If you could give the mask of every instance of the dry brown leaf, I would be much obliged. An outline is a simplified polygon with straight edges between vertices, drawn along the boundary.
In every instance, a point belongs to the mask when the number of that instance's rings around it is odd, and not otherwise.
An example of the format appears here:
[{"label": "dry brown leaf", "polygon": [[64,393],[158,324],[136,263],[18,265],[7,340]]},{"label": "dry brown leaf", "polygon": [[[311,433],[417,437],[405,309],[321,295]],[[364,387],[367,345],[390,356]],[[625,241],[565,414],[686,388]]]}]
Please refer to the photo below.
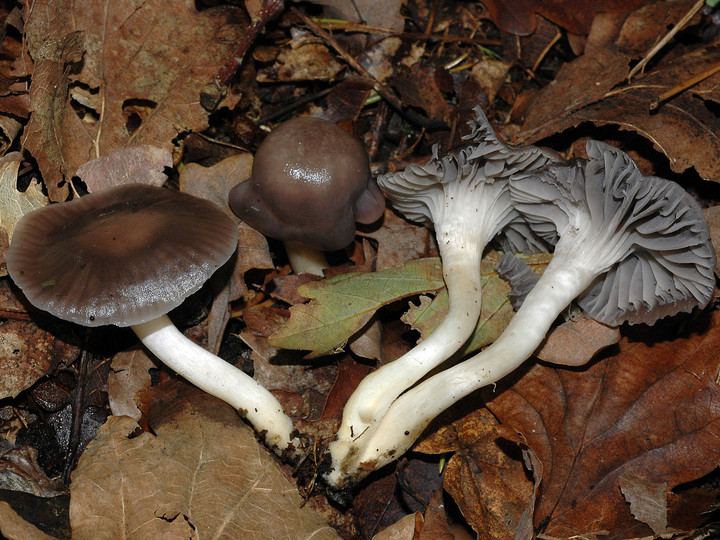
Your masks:
[{"label": "dry brown leaf", "polygon": [[202,393],[190,391],[154,407],[164,407],[152,425],[154,434],[145,433],[132,437],[138,425],[129,417],[111,417],[83,454],[72,477],[70,513],[74,538],[177,538],[181,537],[243,539],[329,539],[338,537],[310,508],[304,507],[296,487],[288,481],[273,459],[256,441],[253,433],[231,408]]},{"label": "dry brown leaf", "polygon": [[428,257],[432,255],[431,247],[432,243],[432,232],[426,227],[411,224],[398,216],[390,210],[386,210],[382,223],[382,227],[370,233],[363,235],[378,241],[378,250],[376,262],[376,270],[380,271],[400,266],[411,260]]},{"label": "dry brown leaf", "polygon": [[623,495],[630,505],[630,509],[634,517],[650,526],[654,534],[659,535],[667,533],[667,493],[668,487],[666,482],[654,482],[647,477],[641,475],[634,471],[629,471],[620,477],[619,485]]},{"label": "dry brown leaf", "polygon": [[158,367],[143,349],[119,352],[113,359],[107,381],[108,402],[113,415],[118,416],[127,416],[139,422],[142,415],[135,396],[142,390],[149,388],[151,384],[149,369]]},{"label": "dry brown leaf", "polygon": [[[0,158],[0,200],[2,204],[0,208],[0,225],[4,233],[10,241],[16,224],[23,215],[31,211],[45,206],[49,200],[43,194],[40,186],[34,182],[22,193],[17,190],[17,182],[18,170],[23,156],[18,152],[13,152]],[[0,260],[4,262],[6,253],[2,250]]]},{"label": "dry brown leaf", "polygon": [[[197,10],[193,0],[181,0],[173,3],[172,16],[167,16],[167,5],[160,0],[151,0],[137,5],[126,2],[94,2],[83,0],[71,4],[66,0],[37,0],[26,11],[26,40],[29,52],[35,61],[31,91],[32,115],[22,144],[36,157],[52,200],[64,200],[67,193],[67,182],[81,164],[122,147],[149,144],[173,151],[173,139],[183,132],[205,129],[209,113],[200,106],[199,95],[204,85],[210,82],[230,56],[245,26],[241,10],[228,6]],[[83,119],[71,106],[70,95],[81,107]],[[72,65],[80,68],[78,73],[69,73]]]},{"label": "dry brown leaf", "polygon": [[[514,539],[516,530],[531,530],[532,510],[534,503],[534,492],[541,478],[536,479],[535,485],[530,481],[522,462],[509,456],[505,448],[520,443],[517,434],[512,430],[499,425],[486,408],[480,408],[469,412],[451,423],[446,423],[450,414],[445,414],[433,423],[438,429],[421,440],[415,447],[416,452],[439,454],[455,452],[448,462],[444,474],[444,488],[454,499],[467,521],[481,538]],[[471,408],[474,404],[466,401],[463,406]],[[504,444],[498,444],[498,439],[504,439]]]},{"label": "dry brown leaf", "polygon": [[417,512],[405,516],[398,521],[373,536],[371,540],[417,540],[417,531],[421,530],[423,525],[423,517],[421,513]]},{"label": "dry brown leaf", "polygon": [[570,366],[580,366],[586,364],[601,350],[620,341],[620,333],[618,327],[610,327],[588,318],[582,318],[578,320],[570,320],[553,329],[535,355],[542,360],[556,364]]},{"label": "dry brown leaf", "polygon": [[137,183],[160,186],[168,179],[164,169],[173,167],[173,161],[171,153],[166,149],[148,145],[142,145],[118,149],[81,165],[78,169],[76,174],[85,184],[89,192],[99,191],[107,188],[130,183]]},{"label": "dry brown leaf", "polygon": [[44,325],[42,329],[33,323],[15,320],[6,320],[0,327],[0,371],[3,375],[0,379],[0,399],[8,397],[14,397],[31,386],[40,378],[50,373],[61,363],[70,364],[77,356],[79,352],[77,345],[64,342],[55,328]]},{"label": "dry brown leaf", "polygon": [[0,485],[3,490],[28,493],[40,498],[49,498],[67,494],[67,488],[57,479],[52,479],[48,477],[37,462],[38,454],[37,449],[24,445],[15,447],[3,452],[0,458]]},{"label": "dry brown leaf", "polygon": [[[502,423],[520,430],[542,461],[545,473],[534,521],[536,526],[543,524],[544,534],[560,537],[600,530],[611,531],[608,539],[650,535],[646,525],[634,519],[619,489],[620,477],[631,472],[666,484],[669,489],[701,477],[713,470],[720,456],[717,440],[720,435],[720,412],[716,406],[720,398],[720,389],[716,381],[720,360],[717,355],[720,338],[720,314],[714,313],[692,324],[696,328],[704,328],[703,332],[671,340],[671,322],[661,323],[654,328],[635,329],[647,342],[625,338],[620,342],[618,354],[581,370],[554,369],[538,364],[531,367],[510,387],[493,394],[487,389],[487,405]],[[692,530],[703,521],[701,514],[713,501],[701,498],[690,499],[669,490],[667,494],[669,526],[683,530]]]},{"label": "dry brown leaf", "polygon": [[21,518],[12,508],[8,503],[4,501],[0,503],[0,532],[3,538],[10,540],[25,540],[29,539],[38,540],[53,540],[56,538],[46,534],[36,527]]},{"label": "dry brown leaf", "polygon": [[626,75],[628,58],[621,54],[600,50],[579,58],[563,67],[554,81],[540,92],[523,127],[522,140],[533,142],[588,121],[596,125],[612,125],[635,132],[649,140],[656,149],[666,155],[672,170],[679,173],[693,166],[702,178],[716,181],[720,179],[720,121],[712,111],[720,103],[719,74],[710,77],[662,104],[659,109],[651,113],[649,109],[651,101],[664,92],[702,72],[720,61],[720,52],[715,45],[708,45],[661,63],[651,72],[635,78],[632,84],[610,90]]},{"label": "dry brown leaf", "polygon": [[536,13],[541,15],[573,34],[588,34],[595,15],[600,12],[629,11],[642,4],[644,0],[578,0],[574,2],[559,2],[555,0],[517,0],[511,3],[500,0],[486,0],[484,3],[488,10],[492,19],[498,27],[508,32],[519,35],[528,35],[534,31],[536,22]]},{"label": "dry brown leaf", "polygon": [[343,67],[323,44],[310,42],[300,45],[282,49],[273,65],[262,69],[258,72],[257,79],[258,83],[270,83],[315,80],[332,80]]}]

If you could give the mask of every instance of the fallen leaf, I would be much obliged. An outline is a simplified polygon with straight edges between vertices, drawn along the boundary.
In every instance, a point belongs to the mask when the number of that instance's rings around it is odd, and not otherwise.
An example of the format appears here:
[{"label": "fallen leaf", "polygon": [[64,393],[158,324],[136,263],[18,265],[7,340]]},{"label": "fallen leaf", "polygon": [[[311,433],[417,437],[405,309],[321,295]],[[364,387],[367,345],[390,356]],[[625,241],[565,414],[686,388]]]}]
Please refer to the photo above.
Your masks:
[{"label": "fallen leaf", "polygon": [[118,149],[98,158],[88,161],[79,167],[76,174],[85,184],[89,193],[128,183],[139,183],[161,187],[167,179],[166,169],[173,168],[173,161],[171,153],[166,149],[148,145],[142,145]]},{"label": "fallen leaf", "polygon": [[667,495],[668,487],[665,482],[654,482],[647,477],[641,475],[634,471],[629,471],[620,477],[619,485],[623,495],[630,505],[630,511],[637,520],[646,523],[652,530],[655,535],[667,534]]},{"label": "fallen leaf", "polygon": [[118,353],[113,359],[107,381],[108,402],[113,415],[118,416],[127,416],[137,421],[141,418],[142,414],[135,397],[140,391],[150,387],[151,383],[150,369],[158,367],[142,348]]},{"label": "fallen leaf", "polygon": [[[473,333],[466,343],[458,352],[458,356],[464,356],[494,341],[500,334],[514,315],[514,311],[508,298],[510,287],[498,274],[495,269],[499,260],[497,253],[491,252],[483,258],[481,265],[482,279],[482,300],[481,315]],[[409,311],[401,319],[420,333],[422,337],[427,337],[442,322],[448,310],[447,290],[443,289],[435,297],[432,301],[421,302],[419,306],[411,307]],[[534,270],[541,273],[551,257],[548,253],[521,257]]]},{"label": "fallen leaf", "polygon": [[[46,206],[48,202],[47,197],[43,195],[41,187],[34,181],[25,192],[19,192],[16,185],[19,167],[23,156],[18,152],[12,152],[0,158],[0,199],[3,203],[0,207],[0,224],[9,241],[12,237],[15,226],[21,217],[25,214],[36,209]],[[6,260],[4,250],[2,256],[2,261]]]},{"label": "fallen leaf", "polygon": [[[720,339],[720,314],[714,312],[692,326],[705,331],[669,341],[672,331],[672,321],[657,324],[651,328],[633,328],[643,340],[624,338],[619,345],[619,353],[580,370],[554,369],[538,363],[500,384],[496,394],[489,387],[485,392],[487,406],[504,424],[521,432],[542,461],[544,472],[534,522],[546,535],[560,537],[605,530],[610,531],[609,539],[649,535],[650,528],[634,519],[619,487],[621,477],[632,472],[667,485],[668,489],[701,477],[714,469],[720,456],[717,439],[720,434],[720,413],[716,406],[720,398],[717,376],[720,361],[716,355]],[[692,530],[703,521],[702,512],[714,501],[697,499],[692,502],[668,490],[668,525],[677,529]]]},{"label": "fallen leaf", "polygon": [[0,489],[28,493],[40,497],[49,498],[67,494],[67,488],[57,479],[50,479],[40,467],[37,461],[38,453],[35,448],[23,445],[15,447],[2,453],[0,457]]},{"label": "fallen leaf", "polygon": [[570,320],[556,327],[550,332],[540,348],[534,353],[539,359],[559,365],[572,366],[580,366],[586,364],[601,350],[618,342],[621,336],[618,327],[610,327],[589,318],[581,318],[577,320]]},{"label": "fallen leaf", "polygon": [[23,540],[32,538],[34,540],[55,540],[55,537],[48,535],[33,525],[22,519],[12,508],[7,502],[2,501],[0,504],[0,532],[5,539],[12,540]]},{"label": "fallen leaf", "polygon": [[510,4],[501,0],[486,0],[484,3],[488,10],[490,17],[498,27],[505,31],[518,35],[528,35],[534,31],[536,22],[536,13],[548,19],[571,33],[578,34],[588,34],[595,15],[600,12],[629,11],[642,4],[643,0],[624,0],[578,1],[571,3],[558,2],[554,0],[519,0]]},{"label": "fallen leaf", "polygon": [[430,257],[438,254],[431,252],[433,234],[427,227],[411,224],[390,210],[386,210],[381,227],[364,235],[375,240],[378,244],[378,250],[376,260],[376,267],[378,271],[397,267],[411,260]]},{"label": "fallen leaf", "polygon": [[499,425],[486,408],[475,408],[475,404],[466,400],[461,406],[454,409],[455,420],[448,412],[434,422],[428,432],[414,448],[417,452],[437,454],[453,453],[445,466],[443,486],[453,498],[467,521],[478,534],[479,538],[512,539],[518,529],[527,530],[531,522],[534,497],[540,478],[534,483],[529,479],[522,461],[512,457],[505,449],[509,446],[524,444],[513,430]]},{"label": "fallen leaf", "polygon": [[655,148],[666,156],[673,171],[679,173],[693,167],[703,179],[720,181],[720,121],[712,111],[720,103],[719,74],[710,77],[661,104],[652,114],[649,109],[651,102],[662,93],[706,70],[720,61],[720,47],[712,43],[658,64],[655,70],[635,78],[631,84],[610,90],[612,86],[620,82],[627,71],[628,57],[618,53],[596,51],[590,56],[581,57],[563,67],[553,83],[541,90],[526,120],[519,140],[533,142],[587,122],[600,126],[612,125],[624,130],[634,131],[651,142]]},{"label": "fallen leaf", "polygon": [[405,516],[395,523],[389,526],[373,536],[371,540],[417,540],[417,531],[421,530],[423,525],[423,516],[419,511]]},{"label": "fallen leaf", "polygon": [[155,406],[160,407],[151,423],[154,432],[133,436],[139,426],[129,417],[110,417],[96,438],[84,452],[72,476],[70,514],[74,538],[175,538],[179,537],[245,539],[322,539],[337,538],[336,533],[311,510],[304,506],[295,486],[288,481],[271,456],[259,446],[252,431],[231,408],[200,392],[189,391]]},{"label": "fallen leaf", "polygon": [[291,306],[291,318],[268,339],[271,345],[288,349],[309,350],[308,359],[341,350],[349,338],[368,322],[377,309],[388,303],[411,295],[438,290],[444,286],[439,258],[412,261],[401,267],[375,273],[353,274],[344,274],[316,282],[307,283],[297,288],[300,294],[311,299],[310,303]]},{"label": "fallen leaf", "polygon": [[42,377],[48,375],[61,363],[70,364],[77,357],[79,350],[77,344],[69,343],[63,340],[61,336],[67,332],[59,333],[56,328],[57,323],[48,328],[45,324],[44,329],[30,322],[11,320],[6,320],[0,327],[0,371],[3,375],[0,379],[0,399],[8,397],[14,397],[31,386]]},{"label": "fallen leaf", "polygon": [[[27,49],[35,61],[31,91],[32,115],[22,143],[36,158],[52,200],[66,200],[67,183],[81,164],[122,147],[149,144],[171,151],[176,148],[174,138],[187,131],[200,131],[207,126],[209,113],[200,105],[200,90],[210,82],[233,52],[246,24],[241,10],[228,6],[198,10],[193,0],[184,0],[173,3],[172,17],[167,17],[167,6],[161,0],[152,0],[141,3],[79,1],[71,4],[65,0],[38,0],[25,10]],[[82,112],[76,113],[70,101],[72,95]],[[82,95],[75,89],[88,89]]]}]

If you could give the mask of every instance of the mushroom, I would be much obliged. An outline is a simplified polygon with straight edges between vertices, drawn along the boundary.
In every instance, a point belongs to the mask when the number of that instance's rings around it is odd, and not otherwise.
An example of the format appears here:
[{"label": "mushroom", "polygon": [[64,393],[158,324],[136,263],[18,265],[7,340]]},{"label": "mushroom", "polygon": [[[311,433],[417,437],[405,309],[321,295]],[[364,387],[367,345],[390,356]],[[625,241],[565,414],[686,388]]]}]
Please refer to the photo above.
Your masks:
[{"label": "mushroom", "polygon": [[394,207],[408,219],[434,228],[443,267],[443,274],[449,297],[449,310],[441,324],[417,346],[398,359],[369,374],[360,384],[346,404],[342,422],[335,441],[329,446],[334,468],[340,472],[345,456],[351,456],[372,434],[373,426],[380,420],[396,397],[461,348],[475,329],[481,310],[481,259],[486,245],[501,231],[505,230],[512,247],[521,251],[537,251],[542,244],[529,233],[526,225],[511,205],[508,178],[518,172],[535,170],[560,158],[555,152],[534,147],[510,147],[499,140],[481,109],[477,106],[475,118],[468,123],[472,131],[464,139],[470,142],[464,147],[441,158],[435,146],[431,160],[423,165],[413,165],[401,172],[378,176],[378,183]]},{"label": "mushroom", "polygon": [[265,432],[268,445],[285,449],[291,441],[292,424],[275,397],[250,376],[189,340],[175,327],[166,314],[203,285],[210,276],[231,257],[237,246],[236,225],[219,207],[206,200],[160,188],[131,183],[94,193],[69,202],[50,205],[24,215],[16,226],[7,255],[7,271],[31,304],[60,318],[88,327],[104,325],[130,326],[149,350],[166,365],[195,385],[237,408],[259,432]]},{"label": "mushroom", "polygon": [[656,177],[644,177],[628,155],[601,142],[587,142],[589,161],[563,165],[550,165],[541,171],[510,179],[511,195],[515,206],[526,218],[533,229],[547,240],[556,243],[553,258],[501,336],[481,353],[426,380],[397,399],[384,416],[368,442],[330,478],[334,485],[341,486],[357,481],[371,471],[397,458],[407,450],[435,416],[473,391],[496,381],[513,371],[537,349],[555,319],[573,299],[593,318],[608,325],[618,325],[623,322],[652,324],[660,318],[707,305],[714,290],[715,253],[709,239],[708,226],[696,201],[676,183]]},{"label": "mushroom", "polygon": [[301,117],[282,123],[267,136],[256,152],[250,179],[235,186],[229,193],[229,204],[235,214],[252,227],[265,235],[284,242],[291,264],[296,272],[308,272],[322,276],[326,263],[322,252],[343,249],[351,243],[355,235],[355,222],[367,224],[375,222],[382,216],[385,207],[384,198],[370,175],[368,158],[362,143],[337,125],[319,118]]}]

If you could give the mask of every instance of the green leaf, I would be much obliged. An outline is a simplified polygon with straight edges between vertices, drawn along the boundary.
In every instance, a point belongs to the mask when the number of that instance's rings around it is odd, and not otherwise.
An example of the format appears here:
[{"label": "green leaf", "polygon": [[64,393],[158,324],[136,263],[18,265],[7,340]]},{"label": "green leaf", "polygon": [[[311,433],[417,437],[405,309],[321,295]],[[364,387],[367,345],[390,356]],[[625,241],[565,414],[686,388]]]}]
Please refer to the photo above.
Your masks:
[{"label": "green leaf", "polygon": [[[469,340],[456,355],[465,356],[495,341],[515,313],[508,299],[510,288],[506,281],[500,278],[495,269],[500,257],[494,252],[490,252],[482,261],[482,307],[479,322]],[[420,305],[413,306],[401,319],[425,338],[434,331],[446,315],[448,308],[448,300],[447,291],[443,289],[432,300],[425,298],[421,299]],[[517,255],[526,261],[536,273],[541,274],[551,258],[551,254],[543,253],[529,256]]]},{"label": "green leaf", "polygon": [[[412,261],[400,267],[375,273],[347,274],[317,282],[306,283],[297,289],[299,293],[312,300],[308,303],[290,307],[291,318],[269,338],[270,345],[282,348],[312,351],[307,357],[312,358],[341,351],[347,341],[365,325],[379,308],[399,299],[425,293],[434,293],[436,298],[421,297],[420,305],[412,305],[402,320],[426,337],[438,326],[447,313],[448,302],[439,257]],[[494,269],[500,258],[494,251],[482,260],[482,309],[479,323],[470,339],[459,354],[465,355],[494,341],[505,327],[514,313],[507,297],[510,288]],[[548,253],[523,257],[537,273],[541,274],[551,257]]]},{"label": "green leaf", "polygon": [[365,325],[379,308],[396,300],[418,294],[438,291],[444,287],[440,258],[429,258],[412,261],[400,267],[373,273],[357,273],[341,275],[318,282],[307,283],[298,288],[299,293],[312,300],[308,303],[290,307],[291,318],[268,339],[271,345],[287,349],[309,350],[308,359],[340,351],[349,339]]}]

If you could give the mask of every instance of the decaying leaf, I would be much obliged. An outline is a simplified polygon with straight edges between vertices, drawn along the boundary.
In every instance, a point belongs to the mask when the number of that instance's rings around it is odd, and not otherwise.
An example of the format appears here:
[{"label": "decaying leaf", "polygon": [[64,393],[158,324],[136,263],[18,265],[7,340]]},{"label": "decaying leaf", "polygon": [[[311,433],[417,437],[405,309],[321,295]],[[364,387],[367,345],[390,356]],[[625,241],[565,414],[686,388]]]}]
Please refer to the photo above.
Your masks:
[{"label": "decaying leaf", "polygon": [[630,509],[634,517],[650,526],[654,534],[659,535],[667,533],[667,495],[668,487],[665,482],[655,482],[646,477],[640,475],[634,471],[629,471],[620,477],[619,482],[623,495],[630,505]]},{"label": "decaying leaf", "polygon": [[[673,171],[680,173],[693,166],[702,178],[716,181],[720,180],[720,121],[712,111],[720,101],[717,85],[720,74],[716,74],[660,105],[656,112],[650,113],[650,103],[664,92],[704,71],[720,61],[720,52],[715,45],[708,45],[659,64],[655,70],[634,78],[632,84],[609,90],[616,84],[622,81],[628,71],[629,57],[621,53],[602,50],[581,57],[563,67],[554,82],[543,89],[534,103],[523,127],[523,139],[530,143],[588,121],[596,125],[610,125],[635,132],[649,140],[655,148],[666,156]],[[578,81],[587,81],[582,86]]]},{"label": "decaying leaf", "polygon": [[[20,164],[23,156],[17,152],[13,152],[0,158],[0,199],[2,203],[0,207],[0,225],[2,234],[6,235],[8,243],[12,236],[13,231],[17,222],[24,214],[36,209],[43,207],[48,203],[47,198],[43,194],[40,186],[34,181],[23,194],[17,190],[17,177]],[[1,260],[5,261],[5,250],[0,250]]]},{"label": "decaying leaf", "polygon": [[[67,182],[81,164],[119,148],[133,145],[150,144],[172,151],[178,134],[207,127],[208,112],[200,105],[199,95],[203,86],[210,82],[231,54],[246,25],[240,10],[229,6],[198,10],[192,0],[174,1],[171,18],[163,1],[153,0],[137,4],[125,2],[75,2],[71,5],[65,0],[38,0],[26,12],[26,38],[29,52],[35,61],[31,91],[32,115],[23,140],[23,145],[35,155],[53,201],[66,200]],[[79,113],[71,106],[71,96],[78,105]]]},{"label": "decaying leaf", "polygon": [[337,538],[336,533],[302,502],[295,486],[289,482],[268,453],[258,445],[252,432],[231,408],[204,394],[192,391],[174,396],[153,426],[153,432],[132,436],[139,426],[129,417],[110,417],[96,438],[84,452],[72,477],[70,513],[74,538],[163,538],[292,539],[303,538],[324,539]]},{"label": "decaying leaf", "polygon": [[[481,538],[506,539],[519,538],[514,535],[519,529],[531,533],[532,510],[534,503],[534,493],[538,488],[540,477],[536,477],[534,482],[529,479],[524,465],[521,461],[510,456],[506,449],[519,444],[526,450],[531,452],[514,431],[499,425],[486,408],[476,408],[468,402],[463,415],[451,422],[448,414],[441,417],[444,421],[434,423],[439,427],[415,446],[415,450],[424,453],[441,454],[453,452],[446,465],[443,485],[456,502],[468,522]],[[524,533],[521,538],[531,538]]]},{"label": "decaying leaf", "polygon": [[[553,369],[540,364],[534,365],[513,381],[504,381],[496,393],[486,389],[487,405],[502,423],[521,432],[542,461],[545,471],[534,522],[547,536],[562,537],[600,530],[612,531],[609,539],[651,535],[649,527],[634,518],[620,488],[622,478],[629,474],[638,475],[666,485],[669,490],[681,484],[701,477],[714,469],[719,458],[720,412],[716,406],[720,397],[717,375],[720,364],[717,351],[720,341],[720,315],[714,313],[693,325],[705,331],[671,340],[668,329],[662,322],[652,328],[640,329],[635,339],[624,338],[620,343],[618,354],[581,370]],[[668,526],[691,531],[703,521],[702,512],[714,502],[712,498],[689,498],[667,490]]]},{"label": "decaying leaf", "polygon": [[365,274],[344,274],[318,282],[312,282],[300,286],[298,292],[312,301],[291,307],[291,318],[269,338],[271,344],[278,347],[311,351],[308,359],[341,350],[349,338],[366,324],[378,308],[393,301],[416,294],[437,291],[444,286],[439,259],[421,259],[408,263],[400,268]]},{"label": "decaying leaf", "polygon": [[0,399],[8,397],[14,397],[34,384],[37,380],[53,371],[59,363],[65,363],[69,364],[77,357],[79,350],[76,344],[66,342],[60,337],[63,333],[58,333],[56,328],[40,327],[30,322],[14,320],[6,320],[0,327],[0,371],[2,375],[0,379]]},{"label": "decaying leaf", "polygon": [[534,30],[536,22],[536,13],[552,21],[571,33],[578,34],[587,34],[595,15],[599,12],[628,11],[642,4],[642,0],[629,0],[579,1],[571,3],[563,3],[551,0],[521,0],[510,3],[499,0],[486,0],[484,3],[487,7],[493,21],[503,30],[519,35],[528,35]]}]

